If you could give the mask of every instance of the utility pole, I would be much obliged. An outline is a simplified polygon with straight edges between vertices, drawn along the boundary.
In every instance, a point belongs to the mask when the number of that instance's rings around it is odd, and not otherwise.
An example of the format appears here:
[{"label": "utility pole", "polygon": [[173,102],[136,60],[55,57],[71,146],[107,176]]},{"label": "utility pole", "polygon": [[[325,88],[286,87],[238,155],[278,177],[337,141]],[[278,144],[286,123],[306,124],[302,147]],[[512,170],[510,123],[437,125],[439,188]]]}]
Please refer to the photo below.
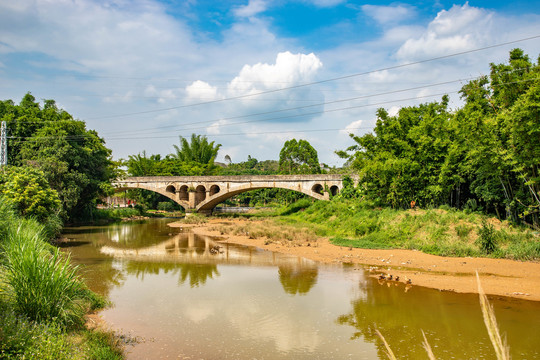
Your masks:
[{"label": "utility pole", "polygon": [[1,123],[0,138],[0,166],[4,166],[7,165],[7,130],[6,121],[2,121]]}]

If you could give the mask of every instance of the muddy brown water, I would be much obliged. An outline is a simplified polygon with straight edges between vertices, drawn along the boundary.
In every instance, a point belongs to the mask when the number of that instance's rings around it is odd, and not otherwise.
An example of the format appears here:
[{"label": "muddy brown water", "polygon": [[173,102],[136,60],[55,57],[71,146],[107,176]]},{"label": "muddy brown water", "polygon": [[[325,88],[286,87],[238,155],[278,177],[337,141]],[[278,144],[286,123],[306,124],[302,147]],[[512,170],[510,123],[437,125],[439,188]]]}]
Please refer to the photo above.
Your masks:
[{"label": "muddy brown water", "polygon": [[[384,346],[374,331],[379,329],[399,359],[426,359],[421,330],[425,333],[437,359],[494,359],[495,355],[483,322],[477,295],[453,293],[389,282],[381,282],[368,276],[364,267],[348,265],[332,266],[318,264],[309,260],[233,244],[221,243],[167,226],[170,218],[101,226],[66,228],[64,234],[70,240],[64,248],[82,268],[82,274],[90,288],[106,296],[114,305],[100,313],[111,328],[134,338],[137,342],[126,347],[127,359],[385,359]],[[490,298],[501,330],[506,337],[513,359],[540,359],[540,303],[506,298]]]}]

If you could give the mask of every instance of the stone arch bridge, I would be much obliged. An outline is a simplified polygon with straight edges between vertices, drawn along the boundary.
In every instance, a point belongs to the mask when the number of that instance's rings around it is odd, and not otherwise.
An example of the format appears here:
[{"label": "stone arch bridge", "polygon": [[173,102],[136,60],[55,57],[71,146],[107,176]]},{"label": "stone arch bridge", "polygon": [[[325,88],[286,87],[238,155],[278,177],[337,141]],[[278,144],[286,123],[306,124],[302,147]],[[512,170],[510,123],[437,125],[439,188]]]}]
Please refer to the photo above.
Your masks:
[{"label": "stone arch bridge", "polygon": [[216,205],[236,195],[247,191],[265,188],[281,188],[301,192],[319,200],[328,200],[331,194],[336,195],[343,189],[343,175],[335,174],[311,174],[309,175],[289,175],[225,176],[162,176],[130,177],[116,181],[112,184],[119,192],[128,189],[143,189],[153,191],[163,195],[173,200],[182,206],[188,212],[195,212],[207,214],[211,214]]}]

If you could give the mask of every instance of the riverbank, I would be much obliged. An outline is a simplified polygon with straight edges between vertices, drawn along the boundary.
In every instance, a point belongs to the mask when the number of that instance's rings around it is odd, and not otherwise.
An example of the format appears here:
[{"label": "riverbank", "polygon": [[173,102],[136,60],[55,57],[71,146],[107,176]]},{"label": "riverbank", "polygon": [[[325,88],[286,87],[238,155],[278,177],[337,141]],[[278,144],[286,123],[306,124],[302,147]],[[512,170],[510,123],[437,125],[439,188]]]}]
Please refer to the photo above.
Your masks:
[{"label": "riverbank", "polygon": [[[509,297],[536,301],[540,301],[540,262],[472,257],[446,257],[427,254],[413,250],[373,249],[363,249],[331,244],[327,237],[305,237],[299,236],[293,241],[271,241],[266,237],[248,233],[250,229],[276,226],[271,218],[260,220],[236,218],[211,218],[207,222],[196,224],[185,224],[178,222],[169,225],[176,227],[190,227],[197,234],[219,237],[221,241],[259,247],[266,250],[296,255],[323,263],[346,264],[357,264],[366,266],[374,277],[384,274],[392,274],[394,279],[399,275],[400,282],[406,282],[409,278],[414,286],[421,286],[438,289],[442,291],[452,291],[462,293],[477,293],[476,270],[480,275],[483,288],[488,295]],[[287,225],[277,224],[282,228]],[[298,233],[303,229],[296,229]]]}]

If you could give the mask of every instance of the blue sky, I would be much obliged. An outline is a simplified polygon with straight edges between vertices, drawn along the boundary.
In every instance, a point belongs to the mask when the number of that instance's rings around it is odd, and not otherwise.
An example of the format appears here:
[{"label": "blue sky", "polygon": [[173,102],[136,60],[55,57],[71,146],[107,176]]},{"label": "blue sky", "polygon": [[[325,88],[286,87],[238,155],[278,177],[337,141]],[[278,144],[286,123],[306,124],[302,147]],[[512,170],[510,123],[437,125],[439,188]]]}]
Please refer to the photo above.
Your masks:
[{"label": "blue sky", "polygon": [[[402,107],[441,99],[442,94],[449,94],[451,108],[462,105],[457,92],[466,81],[489,72],[489,62],[505,62],[511,48],[520,47],[535,60],[540,52],[540,37],[522,41],[517,40],[540,36],[540,3],[527,1],[468,1],[365,2],[338,0],[247,0],[243,1],[111,0],[0,0],[0,99],[13,99],[17,104],[28,90],[38,99],[55,99],[58,104],[104,137],[115,159],[142,152],[165,155],[172,152],[179,135],[188,137],[193,133],[203,134],[222,145],[217,161],[229,154],[234,162],[245,161],[249,155],[260,160],[277,159],[283,143],[290,138],[306,139],[317,149],[322,162],[338,166],[343,163],[333,152],[353,145],[347,133],[364,134],[374,126],[376,108],[384,107],[394,115]],[[515,41],[506,45],[408,66],[395,66],[488,47]]]}]

